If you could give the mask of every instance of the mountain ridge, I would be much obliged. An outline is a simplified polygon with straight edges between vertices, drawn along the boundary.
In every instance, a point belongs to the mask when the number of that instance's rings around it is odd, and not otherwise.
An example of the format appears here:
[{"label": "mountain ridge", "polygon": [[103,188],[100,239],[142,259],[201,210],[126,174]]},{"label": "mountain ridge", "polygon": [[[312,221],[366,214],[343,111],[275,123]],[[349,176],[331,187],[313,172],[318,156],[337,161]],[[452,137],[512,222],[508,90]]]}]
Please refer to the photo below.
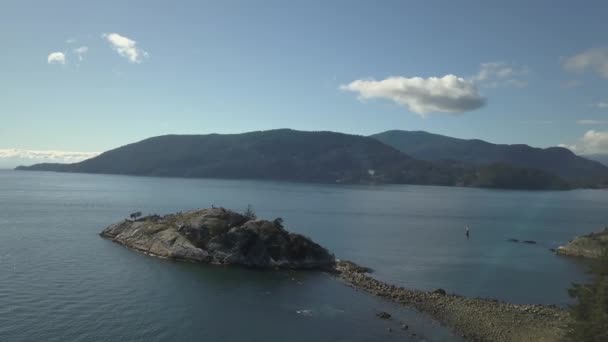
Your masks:
[{"label": "mountain ridge", "polygon": [[536,169],[555,174],[579,186],[591,186],[595,184],[605,182],[608,178],[608,167],[598,162],[578,156],[568,149],[560,147],[537,148],[524,144],[496,144],[477,139],[460,139],[422,131],[391,130],[369,136],[394,147],[406,154],[421,160],[432,161],[450,160],[472,165],[489,165],[495,163],[502,163],[517,167]]},{"label": "mountain ridge", "polygon": [[437,185],[524,189],[570,189],[570,184],[547,171],[518,167],[499,162],[482,165],[474,165],[465,162],[440,160],[436,161],[419,160],[373,137],[325,131],[310,132],[287,129],[277,129],[236,134],[178,135],[172,134],[149,138],[104,152],[98,156],[78,163],[68,164],[38,164],[27,167],[21,165],[17,170],[28,170],[157,176],[196,178],[260,179],[303,182],[358,184],[383,183]]}]

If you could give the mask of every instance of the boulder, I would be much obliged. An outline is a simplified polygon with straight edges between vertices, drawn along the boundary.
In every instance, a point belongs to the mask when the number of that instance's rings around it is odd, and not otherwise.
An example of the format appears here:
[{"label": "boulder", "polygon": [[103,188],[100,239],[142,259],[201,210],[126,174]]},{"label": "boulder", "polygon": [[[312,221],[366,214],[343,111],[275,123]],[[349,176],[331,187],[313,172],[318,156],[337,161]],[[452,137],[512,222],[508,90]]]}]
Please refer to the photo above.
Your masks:
[{"label": "boulder", "polygon": [[440,288],[437,289],[433,291],[432,292],[432,293],[442,295],[446,295],[447,293],[444,289]]},{"label": "boulder", "polygon": [[109,226],[100,233],[101,236],[131,248],[156,256],[174,259],[222,264],[232,264],[258,268],[323,269],[334,269],[335,257],[322,247],[304,236],[288,232],[282,225],[282,221],[250,220],[241,214],[222,208],[210,208],[162,216],[145,217],[134,221],[126,220]]},{"label": "boulder", "polygon": [[392,316],[388,313],[383,311],[381,311],[376,314],[376,317],[383,319],[390,319],[391,317]]}]

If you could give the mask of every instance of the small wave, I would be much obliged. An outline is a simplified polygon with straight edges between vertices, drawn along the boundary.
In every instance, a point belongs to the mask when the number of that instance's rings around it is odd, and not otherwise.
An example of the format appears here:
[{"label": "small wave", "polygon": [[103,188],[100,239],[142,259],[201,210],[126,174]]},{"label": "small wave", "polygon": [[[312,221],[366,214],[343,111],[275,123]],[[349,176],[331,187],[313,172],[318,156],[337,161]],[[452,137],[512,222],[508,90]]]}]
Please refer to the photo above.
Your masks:
[{"label": "small wave", "polygon": [[312,316],[312,310],[306,309],[302,309],[304,310],[297,310],[296,313],[301,315],[304,316],[308,317]]}]

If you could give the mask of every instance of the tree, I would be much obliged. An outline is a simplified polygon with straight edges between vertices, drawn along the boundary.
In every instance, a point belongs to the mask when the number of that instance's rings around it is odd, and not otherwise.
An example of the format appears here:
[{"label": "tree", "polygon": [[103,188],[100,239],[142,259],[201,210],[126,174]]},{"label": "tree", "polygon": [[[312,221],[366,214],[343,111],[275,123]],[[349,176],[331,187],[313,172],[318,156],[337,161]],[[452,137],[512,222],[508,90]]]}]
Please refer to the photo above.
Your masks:
[{"label": "tree", "polygon": [[130,216],[131,219],[136,220],[141,216],[142,216],[142,212],[133,212],[135,213],[131,213]]},{"label": "tree", "polygon": [[277,217],[273,222],[274,225],[279,228],[284,228],[283,223],[283,219],[281,217]]},{"label": "tree", "polygon": [[601,259],[591,267],[592,281],[587,284],[573,284],[573,287],[568,290],[570,296],[577,299],[577,303],[570,307],[570,312],[573,322],[568,326],[567,337],[567,341],[593,342],[608,341],[608,248]]},{"label": "tree", "polygon": [[252,206],[249,204],[247,207],[247,208],[243,215],[248,220],[255,220],[257,217],[255,212]]}]

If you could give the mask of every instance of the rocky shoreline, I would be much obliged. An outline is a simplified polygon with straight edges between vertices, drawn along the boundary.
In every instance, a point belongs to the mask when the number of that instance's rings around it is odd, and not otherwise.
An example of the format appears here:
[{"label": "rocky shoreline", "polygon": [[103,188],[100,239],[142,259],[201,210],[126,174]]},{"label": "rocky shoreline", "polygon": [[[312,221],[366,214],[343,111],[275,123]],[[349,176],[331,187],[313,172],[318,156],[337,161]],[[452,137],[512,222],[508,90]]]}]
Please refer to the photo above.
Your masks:
[{"label": "rocky shoreline", "polygon": [[352,287],[362,290],[405,306],[413,307],[421,312],[431,316],[463,336],[466,341],[531,341],[538,342],[558,341],[564,336],[565,328],[570,319],[568,312],[555,306],[511,304],[490,299],[471,298],[450,294],[441,289],[430,292],[407,289],[384,283],[369,276],[366,269],[348,261],[338,261],[336,265],[336,275]]},{"label": "rocky shoreline", "polygon": [[556,253],[560,255],[588,258],[593,259],[601,257],[604,252],[604,250],[608,248],[608,226],[602,231],[579,236],[575,238],[567,244],[557,248]]}]

